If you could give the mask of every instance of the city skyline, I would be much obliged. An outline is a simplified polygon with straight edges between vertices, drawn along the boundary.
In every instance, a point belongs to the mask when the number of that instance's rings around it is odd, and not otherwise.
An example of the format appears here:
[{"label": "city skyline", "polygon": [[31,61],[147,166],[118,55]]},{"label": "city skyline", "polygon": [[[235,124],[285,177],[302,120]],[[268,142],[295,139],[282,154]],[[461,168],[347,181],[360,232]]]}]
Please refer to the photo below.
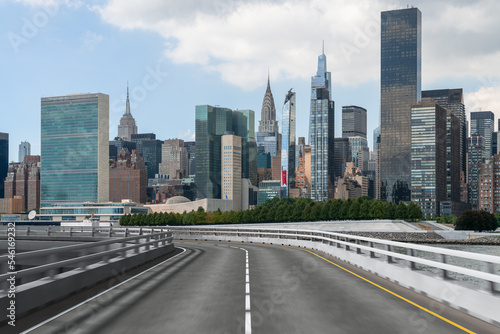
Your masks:
[{"label": "city skyline", "polygon": [[[195,0],[167,9],[168,5],[149,2],[140,3],[144,10],[137,12],[136,3],[109,1],[87,6],[78,1],[68,1],[56,6],[56,0],[47,1],[53,8],[40,7],[41,1],[25,0],[20,2],[4,1],[0,3],[0,16],[5,23],[0,32],[4,37],[0,43],[5,51],[0,57],[2,70],[9,82],[3,84],[5,96],[14,97],[3,106],[7,113],[19,115],[28,122],[22,123],[15,117],[4,117],[0,131],[10,134],[9,161],[16,161],[19,142],[27,140],[32,144],[32,154],[40,154],[40,112],[39,101],[40,97],[84,93],[97,91],[110,95],[110,140],[117,135],[117,125],[125,110],[126,93],[124,87],[129,79],[131,90],[131,109],[141,133],[154,132],[159,139],[175,138],[194,140],[194,105],[223,105],[233,109],[260,110],[269,66],[274,96],[283,96],[291,86],[297,93],[297,135],[306,137],[309,114],[309,74],[314,71],[316,57],[323,39],[332,77],[333,98],[338,106],[335,111],[336,133],[341,133],[341,106],[356,104],[368,110],[368,142],[373,151],[372,130],[379,125],[380,105],[379,95],[380,11],[393,9],[395,4],[382,1],[349,5],[334,1],[316,3],[320,10],[315,14],[309,9],[310,1],[297,1],[294,8],[286,7],[287,1],[260,2],[227,1],[227,7],[195,6]],[[438,1],[432,4],[421,2],[414,3],[422,12],[423,30],[422,89],[464,88],[466,111],[491,110],[498,119],[500,102],[491,98],[500,91],[500,73],[491,59],[498,55],[497,46],[487,42],[498,25],[493,19],[494,4],[455,2],[451,4]],[[202,15],[215,19],[207,34],[219,29],[222,22],[234,28],[234,32],[223,34],[227,47],[247,50],[247,56],[241,57],[241,50],[230,56],[220,44],[209,45],[212,40],[200,32],[200,24],[197,20],[193,26],[199,37],[190,40],[185,25]],[[301,21],[315,18],[327,21],[329,25],[316,39],[310,39],[308,31],[300,32]],[[158,26],[173,22],[175,14],[186,19],[186,24],[182,24],[169,35],[161,34]],[[276,14],[272,20],[266,14],[254,21],[254,32],[234,21],[238,16],[246,21],[254,19],[258,8],[267,14]],[[295,17],[300,14],[304,16],[296,25],[278,24],[286,15]],[[259,38],[263,32],[255,28],[261,22],[273,45],[265,45]],[[297,56],[290,56],[279,48],[284,42],[292,48]],[[151,18],[149,26],[140,25],[140,18]],[[328,19],[340,12],[345,13],[337,21]],[[441,48],[454,57],[442,57]],[[346,29],[336,29],[336,24],[342,24]],[[241,39],[241,45],[235,42],[236,37]],[[437,29],[442,33],[432,34]]]}]

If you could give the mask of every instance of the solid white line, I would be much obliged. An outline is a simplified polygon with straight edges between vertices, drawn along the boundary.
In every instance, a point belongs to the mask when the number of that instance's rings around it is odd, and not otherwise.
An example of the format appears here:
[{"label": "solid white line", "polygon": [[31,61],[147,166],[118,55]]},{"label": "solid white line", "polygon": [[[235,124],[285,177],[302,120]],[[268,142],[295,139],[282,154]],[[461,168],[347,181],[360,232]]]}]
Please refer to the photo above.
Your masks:
[{"label": "solid white line", "polygon": [[187,250],[182,247],[176,247],[183,250],[182,252],[156,265],[130,278],[104,291],[78,304],[52,317],[20,333],[23,334],[28,333],[48,323],[69,312],[87,303],[92,300],[97,298],[106,293],[122,285],[155,268],[183,254]]}]

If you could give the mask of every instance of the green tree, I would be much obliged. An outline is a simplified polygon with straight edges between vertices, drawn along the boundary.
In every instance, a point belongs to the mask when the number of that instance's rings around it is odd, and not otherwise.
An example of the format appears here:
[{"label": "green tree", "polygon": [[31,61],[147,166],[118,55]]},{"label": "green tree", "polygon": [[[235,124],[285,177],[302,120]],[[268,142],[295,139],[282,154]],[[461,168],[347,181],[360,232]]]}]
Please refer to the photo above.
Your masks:
[{"label": "green tree", "polygon": [[312,202],[307,204],[302,213],[302,221],[309,222],[307,221],[311,221],[311,219],[312,207],[314,206],[314,202]]},{"label": "green tree", "polygon": [[421,219],[423,215],[423,214],[420,208],[416,203],[412,202],[410,202],[407,208],[407,216],[408,220],[413,221],[417,221]]},{"label": "green tree", "polygon": [[396,209],[396,219],[406,220],[408,216],[407,207],[407,205],[402,201],[400,201]]},{"label": "green tree", "polygon": [[482,223],[483,217],[479,211],[475,210],[465,210],[467,211],[463,211],[459,218],[458,217],[457,222],[455,226],[455,230],[479,230]]},{"label": "green tree", "polygon": [[362,219],[370,219],[371,217],[371,208],[373,204],[374,201],[370,200],[363,200],[363,201],[360,207],[359,218]]},{"label": "green tree", "polygon": [[358,199],[354,200],[350,206],[349,208],[348,215],[347,219],[358,220],[360,216],[361,201],[358,197]]},{"label": "green tree", "polygon": [[349,219],[349,215],[351,203],[353,202],[352,199],[348,199],[343,201],[339,211],[339,219]]},{"label": "green tree", "polygon": [[339,220],[340,218],[340,210],[343,202],[339,199],[335,199],[331,200],[333,201],[330,207],[329,212],[329,220]]}]

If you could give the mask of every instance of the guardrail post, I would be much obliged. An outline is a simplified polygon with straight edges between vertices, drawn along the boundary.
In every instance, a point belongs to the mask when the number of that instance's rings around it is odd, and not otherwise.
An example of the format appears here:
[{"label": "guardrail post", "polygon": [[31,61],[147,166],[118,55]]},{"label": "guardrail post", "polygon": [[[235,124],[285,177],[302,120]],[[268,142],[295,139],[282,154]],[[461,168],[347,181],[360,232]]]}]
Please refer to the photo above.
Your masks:
[{"label": "guardrail post", "polygon": [[94,237],[95,229],[93,226],[91,229],[91,237]]},{"label": "guardrail post", "polygon": [[[122,258],[125,258],[126,256],[126,251],[124,250],[122,250],[121,255]],[[122,242],[121,244],[121,248],[125,248],[126,246],[126,242]]]},{"label": "guardrail post", "polygon": [[[410,248],[408,248],[407,251],[407,255],[411,256],[412,257],[416,256],[414,254],[414,249]],[[409,263],[409,268],[412,270],[416,270],[416,267],[415,262],[414,262],[410,260]]]},{"label": "guardrail post", "polygon": [[74,228],[70,227],[69,230],[69,236],[72,237],[72,229]]},{"label": "guardrail post", "polygon": [[336,243],[337,248],[341,248],[341,244],[339,243],[340,239],[340,238],[337,234],[336,238],[337,242]]},{"label": "guardrail post", "polygon": [[[447,270],[443,269],[442,270],[442,276],[444,280],[449,279],[447,272]],[[448,263],[447,262],[447,258],[445,254],[441,254],[441,262],[444,264]]]},{"label": "guardrail post", "polygon": [[125,227],[125,233],[124,237],[128,237],[129,233],[127,232],[129,232],[127,227],[126,229]]},{"label": "guardrail post", "polygon": [[296,236],[297,234],[296,239],[297,240],[299,240],[299,235],[298,237],[299,232],[297,230],[296,232]]},{"label": "guardrail post", "polygon": [[[356,252],[358,254],[362,254],[361,250],[358,246]],[[360,241],[358,238],[356,243],[359,245],[360,245]]]},{"label": "guardrail post", "polygon": [[[389,255],[387,255],[387,262],[389,263],[393,263],[394,261],[393,262],[393,257]],[[388,252],[392,252],[392,246],[388,244],[386,244],[386,249]]]},{"label": "guardrail post", "polygon": [[[50,254],[48,257],[48,262],[51,263],[57,262],[57,254]],[[56,269],[50,269],[47,274],[49,275],[47,275],[50,279],[54,279],[54,277],[56,274]]]},{"label": "guardrail post", "polygon": [[47,232],[47,236],[50,236],[50,226],[48,226],[46,232]]},{"label": "guardrail post", "polygon": [[28,226],[26,230],[26,236],[29,236],[30,232],[30,226]]},{"label": "guardrail post", "polygon": [[[102,260],[104,263],[108,263],[109,261],[109,256],[107,253],[102,259]],[[110,245],[108,244],[107,244],[103,247],[105,247],[105,251],[108,251],[110,249]]]},{"label": "guardrail post", "polygon": [[[488,271],[492,274],[496,274],[495,269],[495,264],[490,262],[487,263],[488,267]],[[491,281],[489,281],[490,288],[490,292],[493,293],[497,292],[497,290],[495,288],[495,282]]]},{"label": "guardrail post", "polygon": [[151,241],[151,235],[149,234],[146,238],[146,242],[147,244],[145,246],[146,251],[149,251],[150,250],[150,246],[149,242]]},{"label": "guardrail post", "polygon": [[111,237],[112,235],[112,228],[111,226],[108,230],[108,237]]},{"label": "guardrail post", "polygon": [[[86,266],[86,261],[84,260],[80,262],[79,267],[80,269],[85,270]],[[87,252],[86,253],[86,249],[81,249],[79,253],[80,257],[81,257],[85,256]]]},{"label": "guardrail post", "polygon": [[[370,251],[370,258],[375,258],[376,256],[375,257],[375,253],[374,251]],[[374,247],[374,242],[372,241],[369,242],[369,246],[372,250]]]}]

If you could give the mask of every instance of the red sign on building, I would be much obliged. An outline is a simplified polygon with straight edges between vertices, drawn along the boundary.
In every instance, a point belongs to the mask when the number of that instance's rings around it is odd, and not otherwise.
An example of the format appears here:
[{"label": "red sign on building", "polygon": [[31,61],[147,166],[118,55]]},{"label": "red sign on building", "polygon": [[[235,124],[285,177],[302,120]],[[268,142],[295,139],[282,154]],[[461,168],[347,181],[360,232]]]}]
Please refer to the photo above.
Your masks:
[{"label": "red sign on building", "polygon": [[287,172],[288,171],[284,170],[282,172],[282,186],[286,186],[287,184]]}]

